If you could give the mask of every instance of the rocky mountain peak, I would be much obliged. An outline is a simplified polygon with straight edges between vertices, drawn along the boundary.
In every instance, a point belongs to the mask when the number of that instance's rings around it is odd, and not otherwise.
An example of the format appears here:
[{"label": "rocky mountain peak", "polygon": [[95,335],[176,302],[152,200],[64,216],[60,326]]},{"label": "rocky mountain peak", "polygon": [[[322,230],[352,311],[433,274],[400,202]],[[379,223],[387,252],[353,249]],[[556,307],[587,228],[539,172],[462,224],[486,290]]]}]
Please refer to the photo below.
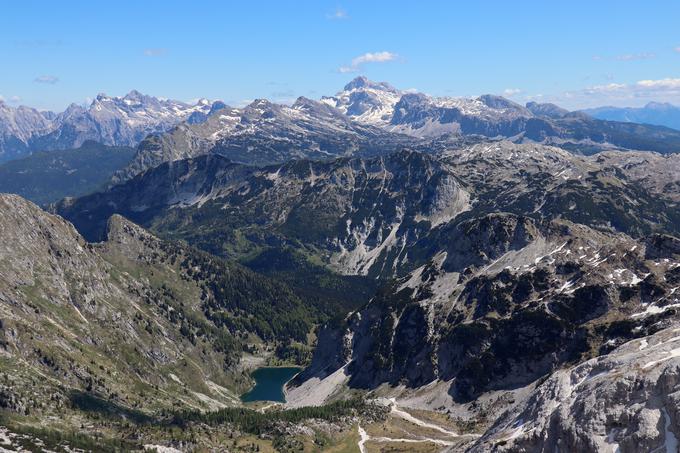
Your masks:
[{"label": "rocky mountain peak", "polygon": [[142,99],[146,96],[134,88],[122,98],[126,99],[137,100]]},{"label": "rocky mountain peak", "polygon": [[276,106],[277,105],[267,99],[263,98],[258,98],[246,106],[246,109],[257,110],[267,110],[272,108]]},{"label": "rocky mountain peak", "polygon": [[521,105],[501,96],[488,94],[486,94],[479,97],[479,100],[487,106],[494,109],[507,109],[519,111],[529,113],[526,108]]},{"label": "rocky mountain peak", "polygon": [[222,101],[218,100],[219,101],[214,101],[211,106],[211,108],[208,114],[209,115],[211,115],[217,111],[228,107],[228,105]]},{"label": "rocky mountain peak", "polygon": [[292,106],[293,109],[301,111],[313,116],[322,119],[331,117],[347,123],[347,118],[339,111],[326,103],[321,102],[301,96],[295,102]]},{"label": "rocky mountain peak", "polygon": [[152,237],[152,235],[145,230],[119,214],[113,214],[107,221],[105,236],[107,242],[113,241],[118,242],[123,242],[124,239],[130,237]]},{"label": "rocky mountain peak", "polygon": [[543,116],[551,118],[562,118],[569,114],[569,111],[556,105],[552,103],[539,103],[532,101],[526,103],[525,107],[532,113],[537,116]]},{"label": "rocky mountain peak", "polygon": [[364,89],[368,88],[378,90],[393,92],[397,92],[398,90],[386,82],[374,82],[370,80],[364,76],[359,76],[354,79],[344,86],[343,91],[351,91],[359,89]]}]

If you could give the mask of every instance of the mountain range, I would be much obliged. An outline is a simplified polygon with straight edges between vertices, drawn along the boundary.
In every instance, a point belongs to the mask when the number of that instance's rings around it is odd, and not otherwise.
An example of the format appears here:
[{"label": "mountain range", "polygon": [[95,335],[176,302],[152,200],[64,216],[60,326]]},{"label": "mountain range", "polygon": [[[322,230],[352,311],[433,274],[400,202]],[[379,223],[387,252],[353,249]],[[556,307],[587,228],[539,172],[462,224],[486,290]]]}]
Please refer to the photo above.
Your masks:
[{"label": "mountain range", "polygon": [[277,105],[265,100],[257,100],[242,109],[228,109],[199,125],[181,124],[167,133],[149,136],[141,143],[131,165],[117,175],[113,182],[122,181],[142,171],[164,162],[211,153],[221,154],[237,162],[260,165],[280,163],[293,158],[312,158],[319,159],[350,155],[361,157],[391,152],[396,147],[436,151],[466,137],[508,139],[518,143],[526,142],[549,144],[582,154],[589,154],[610,149],[631,149],[671,153],[680,150],[680,132],[669,128],[631,123],[599,120],[580,112],[569,112],[554,105],[530,103],[525,107],[499,96],[486,95],[475,98],[438,98],[419,93],[401,92],[385,82],[377,83],[358,76],[333,97],[324,97],[319,101],[299,97],[292,106]]},{"label": "mountain range", "polygon": [[595,118],[605,120],[648,124],[664,126],[678,130],[680,130],[680,108],[669,103],[651,102],[644,106],[635,108],[629,107],[624,108],[620,107],[602,107],[583,110],[583,112]]},{"label": "mountain range", "polygon": [[203,99],[192,105],[178,101],[160,99],[142,94],[134,90],[122,97],[111,97],[101,93],[87,106],[72,104],[64,111],[59,113],[41,111],[25,106],[14,108],[0,100],[0,161],[17,158],[35,151],[45,151],[78,148],[88,139],[110,146],[135,146],[147,135],[166,131],[180,122],[197,123],[203,121],[211,114],[225,106],[221,101],[212,103]]},{"label": "mountain range", "polygon": [[[5,144],[22,142],[0,167],[1,188],[43,203],[44,210],[16,194],[0,194],[0,449],[50,451],[359,451],[546,452],[581,451],[676,451],[680,434],[680,157],[680,132],[664,127],[598,119],[551,104],[517,104],[503,97],[438,98],[357,77],[335,95],[282,105],[259,99],[240,109],[205,100],[194,105],[158,100],[134,92],[122,98],[100,98],[70,115],[4,108],[17,118]],[[265,366],[299,366],[293,379],[280,385],[285,401],[243,401],[239,397],[259,379],[250,371]]]},{"label": "mountain range", "polygon": [[[260,99],[241,109],[229,108],[221,101],[212,102],[202,99],[193,105],[144,95],[134,90],[122,97],[99,95],[86,107],[73,104],[61,113],[43,112],[27,107],[14,108],[0,101],[0,155],[2,160],[9,160],[36,151],[76,148],[88,139],[112,146],[140,146],[139,155],[128,170],[120,174],[122,179],[166,160],[190,157],[207,152],[216,152],[245,163],[263,164],[279,162],[291,158],[380,153],[397,145],[421,146],[429,140],[442,137],[475,135],[550,144],[586,154],[608,149],[629,149],[674,152],[680,148],[680,132],[659,126],[639,124],[628,117],[611,116],[612,121],[593,118],[607,115],[593,111],[593,116],[580,112],[570,112],[552,104],[528,103],[525,107],[499,96],[485,95],[475,98],[441,98],[399,90],[384,82],[377,83],[358,76],[334,96],[325,96],[319,102],[300,97],[292,106],[279,105]],[[334,140],[332,134],[344,134],[343,138]]]}]

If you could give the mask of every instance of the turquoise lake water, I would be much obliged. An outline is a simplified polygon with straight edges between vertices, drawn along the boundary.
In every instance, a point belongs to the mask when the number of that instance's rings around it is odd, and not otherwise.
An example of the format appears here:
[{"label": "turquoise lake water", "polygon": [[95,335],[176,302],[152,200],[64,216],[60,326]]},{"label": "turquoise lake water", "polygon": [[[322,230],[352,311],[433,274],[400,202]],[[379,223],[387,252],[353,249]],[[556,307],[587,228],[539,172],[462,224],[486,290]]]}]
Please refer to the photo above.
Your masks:
[{"label": "turquoise lake water", "polygon": [[257,384],[248,392],[241,396],[242,402],[266,401],[281,402],[285,402],[285,397],[283,391],[284,385],[302,369],[294,367],[265,367],[255,370],[251,375]]}]

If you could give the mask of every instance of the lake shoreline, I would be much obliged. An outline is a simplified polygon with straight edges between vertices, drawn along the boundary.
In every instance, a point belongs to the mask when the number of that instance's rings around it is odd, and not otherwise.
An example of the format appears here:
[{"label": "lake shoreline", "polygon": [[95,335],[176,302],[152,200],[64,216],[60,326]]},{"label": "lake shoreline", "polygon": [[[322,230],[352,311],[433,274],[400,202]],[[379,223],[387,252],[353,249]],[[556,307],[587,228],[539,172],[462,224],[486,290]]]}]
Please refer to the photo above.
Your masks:
[{"label": "lake shoreline", "polygon": [[304,368],[295,366],[268,366],[255,369],[250,374],[251,378],[256,382],[252,388],[240,395],[240,399],[242,403],[250,403],[263,401],[286,404],[286,395],[285,388],[286,384],[301,372]]}]

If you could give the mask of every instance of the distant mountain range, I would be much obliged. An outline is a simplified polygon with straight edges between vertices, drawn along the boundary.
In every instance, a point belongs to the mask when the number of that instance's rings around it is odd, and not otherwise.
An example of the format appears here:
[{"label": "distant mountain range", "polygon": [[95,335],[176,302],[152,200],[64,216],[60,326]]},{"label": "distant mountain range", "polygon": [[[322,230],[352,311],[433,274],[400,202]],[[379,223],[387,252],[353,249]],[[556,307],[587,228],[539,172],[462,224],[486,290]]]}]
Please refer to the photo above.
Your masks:
[{"label": "distant mountain range", "polygon": [[62,113],[46,112],[23,106],[13,108],[0,100],[0,161],[13,159],[40,150],[44,151],[77,148],[89,139],[110,146],[136,146],[147,134],[163,132],[182,121],[193,124],[202,122],[211,114],[225,106],[222,102],[212,102],[202,99],[193,105],[178,101],[160,99],[142,94],[134,90],[122,97],[110,97],[103,94],[98,95],[89,106],[72,104]]},{"label": "distant mountain range", "polygon": [[366,124],[376,125],[390,131],[402,133],[417,137],[439,137],[447,134],[464,135],[479,135],[492,138],[508,138],[514,141],[532,141],[555,145],[585,153],[614,148],[649,150],[664,152],[679,151],[678,132],[659,127],[643,126],[595,119],[581,112],[570,112],[553,104],[541,104],[530,102],[523,106],[500,96],[486,95],[475,98],[451,98],[433,97],[420,93],[401,92],[385,82],[378,83],[372,82],[364,77],[357,77],[335,96],[322,98],[322,102],[337,108],[354,120]]},{"label": "distant mountain range", "polygon": [[328,159],[341,156],[366,157],[388,153],[400,148],[436,151],[466,137],[509,139],[517,143],[528,142],[550,144],[581,154],[589,154],[610,149],[631,149],[672,153],[680,150],[680,131],[658,126],[599,120],[580,112],[570,112],[553,104],[528,103],[525,107],[499,96],[486,95],[475,98],[438,98],[419,93],[403,92],[384,82],[374,82],[358,76],[333,97],[323,97],[319,102],[301,96],[292,106],[278,105],[265,100],[257,100],[241,109],[227,107],[200,124],[180,124],[166,133],[148,136],[139,146],[138,152],[129,167],[117,174],[114,180],[120,182],[161,163],[210,153],[223,155],[236,162],[258,165],[276,164],[295,158]]},{"label": "distant mountain range", "polygon": [[675,129],[680,130],[680,107],[667,103],[650,102],[643,107],[634,108],[626,107],[625,108],[609,106],[583,110],[583,112],[595,118],[606,120],[648,124],[664,126]]},{"label": "distant mountain range", "polygon": [[262,165],[282,162],[291,158],[328,158],[350,155],[366,156],[382,154],[397,147],[429,146],[428,141],[474,136],[509,139],[515,142],[537,142],[554,145],[585,155],[609,149],[632,149],[672,153],[680,150],[680,131],[660,126],[631,122],[625,118],[599,119],[582,112],[570,112],[553,104],[529,103],[523,106],[500,96],[486,95],[475,98],[443,98],[399,90],[384,82],[374,82],[358,76],[335,95],[323,97],[318,101],[300,97],[290,107],[259,99],[244,108],[230,108],[220,101],[212,102],[202,100],[193,105],[177,101],[163,100],[133,91],[122,97],[99,96],[87,107],[73,104],[62,113],[43,112],[27,107],[13,108],[0,101],[0,161],[12,159],[37,151],[76,148],[88,139],[112,146],[139,146],[138,154],[128,169],[118,175],[119,181],[163,162],[217,152],[242,163]]}]

